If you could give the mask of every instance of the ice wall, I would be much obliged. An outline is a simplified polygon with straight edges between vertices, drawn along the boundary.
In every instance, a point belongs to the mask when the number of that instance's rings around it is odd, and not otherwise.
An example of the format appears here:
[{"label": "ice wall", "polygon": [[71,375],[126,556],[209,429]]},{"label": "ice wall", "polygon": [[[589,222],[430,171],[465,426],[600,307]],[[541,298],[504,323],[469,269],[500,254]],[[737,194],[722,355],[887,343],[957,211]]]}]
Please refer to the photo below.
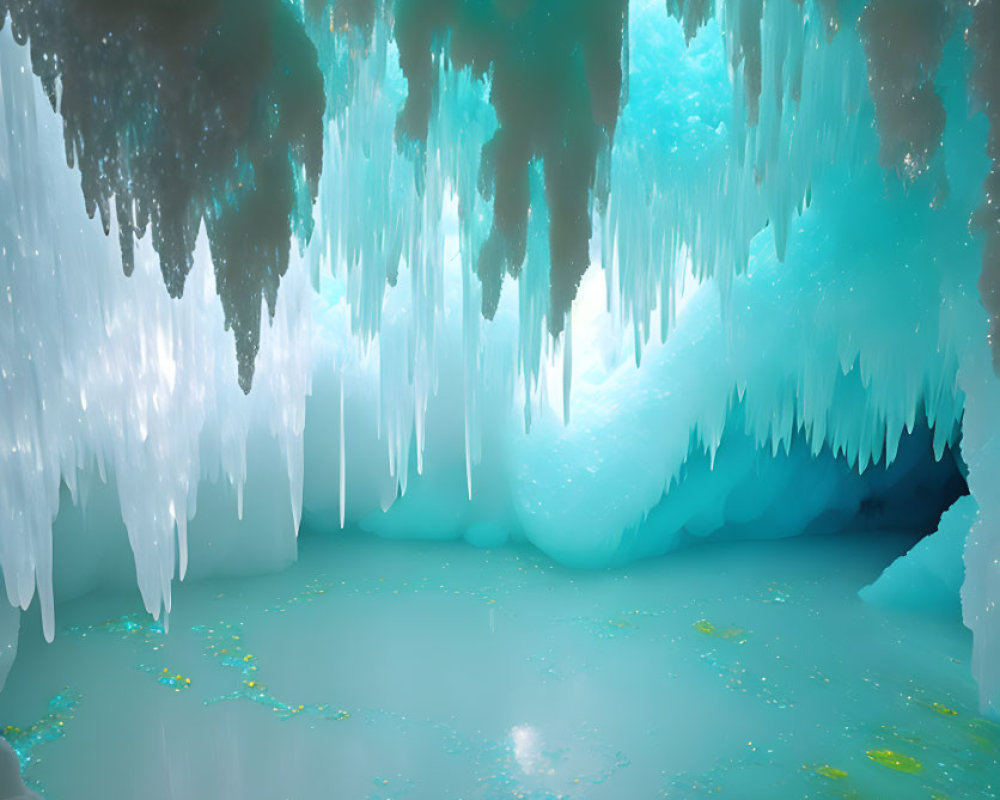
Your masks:
[{"label": "ice wall", "polygon": [[974,634],[973,671],[979,683],[982,703],[1000,713],[1000,677],[996,668],[1000,654],[1000,579],[1000,505],[995,488],[995,477],[1000,458],[1000,437],[996,436],[997,410],[1000,406],[1000,385],[993,367],[989,345],[984,336],[987,324],[979,318],[977,334],[970,342],[970,352],[960,368],[959,376],[966,398],[963,422],[963,456],[969,466],[969,488],[979,507],[979,513],[968,534],[964,553],[965,581],[962,587],[963,618]]},{"label": "ice wall", "polygon": [[2,690],[8,673],[16,655],[20,623],[20,610],[6,603],[0,603],[0,690]]},{"label": "ice wall", "polygon": [[942,516],[936,531],[916,544],[907,554],[896,559],[873,584],[863,589],[860,594],[867,602],[928,613],[960,614],[961,589],[965,579],[964,555],[967,537],[975,525],[979,509],[974,497],[966,495],[955,502]]},{"label": "ice wall", "polygon": [[[918,189],[887,188],[878,164],[830,176],[814,190],[813,203],[796,222],[783,264],[778,264],[770,229],[754,239],[748,274],[733,280],[728,320],[722,317],[718,293],[707,283],[686,303],[666,344],[646,349],[641,369],[624,361],[608,369],[592,358],[589,370],[578,362],[573,392],[573,423],[568,427],[551,415],[537,420],[530,436],[521,438],[511,472],[522,478],[515,484],[516,507],[529,538],[564,559],[590,564],[625,556],[659,538],[663,549],[685,532],[706,533],[756,516],[738,501],[738,490],[759,461],[759,451],[788,453],[788,471],[801,475],[806,468],[820,495],[784,502],[789,532],[799,532],[823,510],[858,508],[857,486],[823,474],[823,458],[806,467],[812,456],[833,452],[858,471],[878,471],[896,458],[900,437],[924,413],[933,431],[933,450],[938,457],[956,437],[964,403],[956,379],[969,325],[980,313],[974,287],[978,252],[971,240],[953,235],[978,199],[966,195],[964,207],[956,191],[947,205],[933,209]],[[758,517],[776,511],[759,488],[779,489],[786,480],[775,474],[754,484],[758,494],[748,498]],[[882,222],[889,213],[901,223],[890,229]]]}]

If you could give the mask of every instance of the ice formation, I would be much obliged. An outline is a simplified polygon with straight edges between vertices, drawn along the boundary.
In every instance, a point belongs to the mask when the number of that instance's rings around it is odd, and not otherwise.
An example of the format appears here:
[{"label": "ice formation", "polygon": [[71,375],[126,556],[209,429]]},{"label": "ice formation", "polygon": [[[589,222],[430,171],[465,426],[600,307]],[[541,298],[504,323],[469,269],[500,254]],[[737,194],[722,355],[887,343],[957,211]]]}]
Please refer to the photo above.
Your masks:
[{"label": "ice formation", "polygon": [[[37,589],[47,636],[53,635],[53,546],[75,565],[60,579],[65,592],[86,590],[80,569],[101,580],[101,543],[125,528],[147,609],[170,611],[170,581],[191,571],[254,569],[290,560],[303,508],[318,527],[355,523],[388,536],[461,536],[484,547],[522,536],[559,560],[592,567],[659,553],[706,534],[772,536],[833,529],[880,507],[918,528],[955,499],[965,468],[972,497],[947,514],[938,533],[887,573],[879,591],[904,596],[935,547],[952,554],[948,572],[918,578],[943,596],[956,591],[955,555],[968,525],[962,603],[985,705],[1000,703],[1000,611],[1000,511],[992,485],[1000,397],[988,332],[997,325],[1000,219],[996,212],[998,1],[926,0],[625,0],[556,3],[378,0],[211,2],[179,19],[153,3],[84,14],[69,3],[0,2],[13,36],[0,31],[0,273],[7,301],[0,315],[0,559],[9,600],[26,609]],[[97,214],[120,243],[117,254],[85,215]]]},{"label": "ice formation", "polygon": [[52,524],[60,505],[60,486],[64,483],[73,502],[85,505],[92,483],[114,480],[144,600],[151,613],[169,607],[169,586],[175,572],[183,575],[187,565],[186,525],[195,512],[199,481],[222,472],[242,494],[251,419],[279,435],[288,467],[277,472],[296,491],[301,482],[301,441],[309,363],[296,344],[309,336],[308,287],[304,276],[284,293],[257,362],[274,367],[252,396],[241,400],[234,357],[224,334],[222,312],[214,306],[207,244],[202,238],[194,247],[194,268],[183,301],[175,302],[164,290],[147,241],[135,249],[135,273],[126,279],[117,263],[119,257],[81,211],[77,178],[57,159],[41,156],[61,151],[62,130],[31,75],[28,53],[5,36],[1,43],[4,138],[0,198],[6,234],[1,249],[5,299],[0,367],[3,378],[2,422],[3,474],[0,503],[5,512],[0,550],[7,593],[12,602],[26,609],[37,585],[48,637],[53,634]]},{"label": "ice formation", "polygon": [[4,738],[0,736],[0,799],[5,800],[39,800],[39,795],[29,789],[24,785],[20,771],[18,759],[13,749]]},{"label": "ice formation", "polygon": [[226,324],[235,332],[241,386],[249,392],[259,341],[262,295],[273,318],[279,282],[287,269],[291,234],[307,237],[312,223],[310,205],[317,192],[322,148],[323,89],[313,46],[287,4],[265,1],[212,3],[166,9],[157,4],[82,8],[74,3],[13,2],[0,4],[0,18],[9,12],[13,39],[30,45],[31,65],[52,105],[63,119],[66,161],[79,167],[88,216],[98,212],[106,234],[114,211],[125,275],[133,274],[135,241],[149,231],[168,293],[179,298],[192,267],[199,226],[205,223]]},{"label": "ice formation", "polygon": [[19,632],[20,619],[18,610],[6,603],[2,603],[0,613],[0,691],[2,689],[11,666],[15,657]]},{"label": "ice formation", "polygon": [[918,542],[913,549],[890,565],[876,582],[861,591],[862,597],[872,603],[931,612],[951,612],[958,608],[965,571],[963,556],[966,539],[975,522],[978,511],[975,499],[968,494],[955,502],[942,516],[936,532]]}]

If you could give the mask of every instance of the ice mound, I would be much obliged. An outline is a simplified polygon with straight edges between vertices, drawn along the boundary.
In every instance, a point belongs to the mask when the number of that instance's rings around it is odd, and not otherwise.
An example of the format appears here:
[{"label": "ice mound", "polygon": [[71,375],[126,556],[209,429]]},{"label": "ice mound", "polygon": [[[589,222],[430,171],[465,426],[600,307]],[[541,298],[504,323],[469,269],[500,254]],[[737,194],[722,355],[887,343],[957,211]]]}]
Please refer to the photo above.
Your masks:
[{"label": "ice mound", "polygon": [[956,501],[943,515],[935,533],[919,542],[913,549],[890,565],[876,582],[861,591],[861,595],[866,601],[887,606],[937,613],[960,613],[960,595],[965,576],[965,569],[963,557],[968,536],[974,525],[978,512],[975,499],[967,495]]},{"label": "ice mound", "polygon": [[19,761],[14,751],[4,738],[0,735],[0,800],[40,800],[39,795],[27,788],[22,781]]}]

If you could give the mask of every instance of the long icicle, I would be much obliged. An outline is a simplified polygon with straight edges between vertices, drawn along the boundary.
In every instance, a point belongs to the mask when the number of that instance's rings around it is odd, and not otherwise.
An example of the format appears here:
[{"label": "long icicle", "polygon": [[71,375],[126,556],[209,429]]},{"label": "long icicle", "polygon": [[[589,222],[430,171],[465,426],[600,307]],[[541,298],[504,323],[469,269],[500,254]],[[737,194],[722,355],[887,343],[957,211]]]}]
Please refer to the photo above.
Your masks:
[{"label": "long icicle", "polygon": [[344,384],[343,373],[341,370],[340,379],[339,406],[339,519],[341,531],[345,528],[346,490],[346,461],[344,411]]}]

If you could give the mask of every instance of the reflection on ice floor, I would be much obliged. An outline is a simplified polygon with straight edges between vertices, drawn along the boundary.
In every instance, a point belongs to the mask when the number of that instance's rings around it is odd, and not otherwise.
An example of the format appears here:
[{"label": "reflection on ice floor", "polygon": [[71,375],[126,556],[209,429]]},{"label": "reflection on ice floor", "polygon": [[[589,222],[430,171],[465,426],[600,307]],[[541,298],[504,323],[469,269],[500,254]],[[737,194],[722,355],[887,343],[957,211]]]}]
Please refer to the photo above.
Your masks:
[{"label": "reflection on ice floor", "polygon": [[[302,539],[299,562],[284,574],[180,586],[167,634],[149,622],[136,599],[94,598],[58,610],[62,628],[53,645],[44,645],[36,613],[26,615],[18,657],[0,701],[0,721],[27,766],[26,778],[55,800],[165,800],[166,798],[953,798],[1000,797],[1000,727],[979,717],[969,669],[970,636],[955,619],[904,616],[862,604],[855,592],[875,577],[908,540],[895,534],[716,544],[616,571],[573,572],[550,563],[531,549],[484,551],[457,544],[392,544],[358,536]],[[133,616],[120,616],[127,601],[137,608]]]}]

